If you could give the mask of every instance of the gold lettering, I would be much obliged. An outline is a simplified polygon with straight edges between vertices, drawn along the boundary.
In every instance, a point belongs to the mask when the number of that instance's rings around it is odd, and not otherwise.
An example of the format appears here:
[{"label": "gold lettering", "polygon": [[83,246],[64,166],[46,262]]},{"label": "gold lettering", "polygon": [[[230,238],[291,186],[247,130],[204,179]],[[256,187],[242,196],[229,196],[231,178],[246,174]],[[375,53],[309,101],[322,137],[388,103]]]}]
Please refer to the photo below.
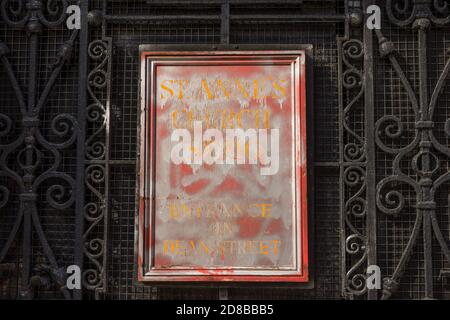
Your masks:
[{"label": "gold lettering", "polygon": [[256,204],[253,206],[260,207],[261,209],[261,217],[264,218],[270,218],[271,216],[271,212],[272,204],[266,203],[262,203],[260,204]]},{"label": "gold lettering", "polygon": [[256,79],[254,79],[253,84],[253,97],[254,99],[258,99],[259,85],[258,80]]},{"label": "gold lettering", "polygon": [[266,242],[264,241],[260,241],[260,253],[266,255],[268,255],[269,254],[268,249],[268,245],[264,244]]},{"label": "gold lettering", "polygon": [[201,83],[204,89],[207,94],[207,96],[208,100],[210,100],[214,99],[214,97],[209,88],[207,81],[204,79],[200,81],[202,82]]},{"label": "gold lettering", "polygon": [[230,87],[230,82],[228,79],[226,82],[228,87],[225,87],[220,79],[218,79],[217,82],[218,87],[221,89],[223,94],[227,99],[230,98],[230,92],[229,85]]},{"label": "gold lettering", "polygon": [[174,204],[169,204],[169,218],[175,220],[177,220],[179,217],[179,213],[176,205]]},{"label": "gold lettering", "polygon": [[174,83],[178,84],[179,86],[179,92],[178,97],[181,101],[183,98],[183,83],[187,83],[187,81],[185,80],[170,80]]},{"label": "gold lettering", "polygon": [[279,251],[279,249],[280,241],[278,240],[272,240],[271,242],[273,245],[273,251],[274,255],[277,255]]},{"label": "gold lettering", "polygon": [[236,82],[237,86],[239,90],[242,94],[244,98],[248,98],[249,96],[248,92],[246,90],[245,86],[241,83],[240,79],[237,79]]},{"label": "gold lettering", "polygon": [[248,109],[241,109],[237,114],[237,123],[240,128],[241,128],[245,127],[242,125],[242,114],[245,113],[250,113],[250,110]]},{"label": "gold lettering", "polygon": [[269,110],[265,110],[265,129],[269,129],[269,115],[270,111]]},{"label": "gold lettering", "polygon": [[[169,87],[164,84],[166,82],[169,80],[163,80],[161,84],[161,89],[168,92],[169,94],[169,96],[168,96],[164,96],[162,92],[160,95],[160,98],[163,99],[168,98],[170,96],[171,97],[174,95],[174,91]],[[172,80],[171,80],[168,82],[172,82]]]},{"label": "gold lettering", "polygon": [[282,86],[282,83],[288,82],[285,80],[278,80],[278,84],[276,80],[274,81],[273,82],[273,88],[280,93],[281,93],[281,97],[279,97],[274,93],[276,92],[272,92],[272,97],[275,99],[279,98],[286,97],[286,94],[287,88]]},{"label": "gold lettering", "polygon": [[235,115],[234,111],[230,110],[227,113],[227,110],[223,110],[225,111],[222,111],[222,127],[223,129],[230,128],[234,128],[234,115]]}]

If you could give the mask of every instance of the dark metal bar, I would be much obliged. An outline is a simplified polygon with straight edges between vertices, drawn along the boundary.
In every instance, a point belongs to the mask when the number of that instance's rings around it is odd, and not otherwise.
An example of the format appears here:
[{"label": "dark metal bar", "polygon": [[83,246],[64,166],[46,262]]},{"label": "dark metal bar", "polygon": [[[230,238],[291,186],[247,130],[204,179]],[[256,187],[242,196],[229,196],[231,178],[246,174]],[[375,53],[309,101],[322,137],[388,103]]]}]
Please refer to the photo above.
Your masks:
[{"label": "dark metal bar", "polygon": [[341,295],[345,295],[345,290],[347,285],[345,280],[346,268],[346,255],[345,248],[346,230],[344,214],[344,184],[342,179],[344,170],[343,163],[344,162],[343,155],[343,117],[343,88],[341,79],[343,72],[342,58],[343,54],[342,49],[343,43],[348,36],[347,34],[344,38],[337,37],[338,59],[338,74],[339,78],[338,93],[338,103],[339,101],[338,115],[339,148],[339,159],[338,163],[339,167],[339,209],[340,217],[339,221],[340,255],[340,265]]},{"label": "dark metal bar", "polygon": [[31,257],[32,253],[31,246],[31,211],[29,206],[24,206],[24,214],[23,237],[23,245],[22,243],[23,249],[22,253],[23,255],[23,262],[21,279],[21,283],[20,298],[29,299],[28,295],[30,283],[31,265]]},{"label": "dark metal bar", "polygon": [[340,165],[338,161],[332,162],[321,161],[317,162],[314,162],[314,166],[317,167],[331,167],[335,168],[340,166]]},{"label": "dark metal bar", "polygon": [[[21,298],[26,299],[30,299],[30,282],[32,258],[32,222],[31,218],[32,212],[36,204],[36,197],[32,197],[33,192],[31,187],[34,179],[33,172],[33,150],[31,147],[31,141],[29,140],[26,147],[26,164],[31,170],[25,173],[23,179],[27,178],[25,184],[25,193],[23,193],[21,201],[25,202],[23,206],[24,213],[23,236],[23,263],[21,283]],[[36,100],[37,72],[38,36],[38,32],[31,32],[30,37],[29,73],[28,84],[28,107],[27,114],[22,117],[33,116],[33,111],[35,107]],[[26,135],[29,137],[35,135],[31,128],[26,128]]]},{"label": "dark metal bar", "polygon": [[[83,237],[84,229],[84,216],[85,194],[85,186],[84,182],[85,176],[85,169],[84,165],[85,153],[86,120],[87,100],[87,64],[88,24],[87,20],[88,4],[88,0],[80,0],[81,18],[81,27],[79,41],[79,66],[78,97],[78,110],[77,119],[79,126],[79,130],[77,140],[77,152],[76,191],[77,195],[75,207],[75,254],[74,261],[83,271],[84,247],[84,241]],[[82,299],[82,290],[74,289],[73,298],[77,300]]]},{"label": "dark metal bar", "polygon": [[418,39],[419,73],[419,86],[420,90],[419,93],[420,107],[422,111],[424,118],[427,118],[428,110],[428,86],[427,63],[427,32],[425,28],[420,27],[418,31]]},{"label": "dark metal bar", "polygon": [[432,244],[432,234],[431,225],[430,214],[429,210],[425,210],[423,217],[424,221],[423,221],[424,251],[424,255],[425,289],[425,297],[430,299],[434,297],[433,286],[433,275]]},{"label": "dark metal bar", "polygon": [[108,254],[108,246],[109,240],[108,236],[109,232],[109,222],[110,200],[110,160],[111,156],[110,152],[111,128],[110,114],[111,110],[111,85],[112,59],[112,38],[107,38],[107,53],[109,56],[107,67],[107,79],[108,79],[106,91],[106,100],[105,128],[106,132],[105,145],[106,148],[105,153],[105,161],[104,165],[105,169],[105,203],[103,227],[104,237],[104,248],[102,264],[103,266],[103,283],[102,294],[106,294],[108,286],[107,270]]},{"label": "dark metal bar", "polygon": [[[364,88],[365,128],[366,156],[366,177],[367,221],[366,219],[368,253],[367,262],[368,265],[377,265],[376,240],[376,194],[375,157],[375,136],[374,93],[373,47],[373,32],[364,25],[364,30],[363,34],[364,44],[364,80],[365,90]],[[378,298],[377,293],[377,289],[368,289],[368,299],[373,300]],[[365,0],[363,4],[363,10],[375,2],[372,0]]]},{"label": "dark metal bar", "polygon": [[177,20],[220,20],[220,15],[105,15],[104,19],[107,22],[136,23],[134,22],[140,21],[144,22],[149,21],[154,21]]},{"label": "dark metal bar", "polygon": [[28,112],[32,112],[34,110],[36,98],[36,87],[37,65],[38,43],[38,34],[34,32],[30,37],[30,46],[29,69],[29,75],[30,75],[28,83]]},{"label": "dark metal bar", "polygon": [[[319,15],[315,14],[311,15],[281,15],[283,14],[275,15],[271,14],[251,15],[239,14],[241,15],[230,15],[229,19],[235,22],[243,22],[260,20],[266,22],[285,22],[306,23],[304,22],[317,23],[323,22],[330,23],[345,22],[345,15]],[[115,23],[131,23],[151,21],[180,20],[197,20],[218,21],[222,19],[222,15],[132,15],[134,16],[126,15],[106,15],[104,18],[106,22]]]},{"label": "dark metal bar", "polygon": [[36,107],[34,108],[33,112],[37,114],[40,110],[46,103],[49,95],[52,91],[57,80],[65,64],[66,60],[68,60],[70,55],[63,52],[69,48],[72,49],[74,42],[78,35],[78,30],[74,30],[71,35],[70,39],[64,44],[62,46],[63,49],[58,53],[59,56],[57,60],[54,65],[54,69],[41,95],[37,101]]},{"label": "dark metal bar", "polygon": [[[416,22],[418,26],[418,46],[419,68],[419,98],[421,114],[421,121],[429,120],[428,115],[429,102],[428,91],[427,56],[427,29],[429,26],[429,21],[417,19]],[[426,298],[433,298],[433,276],[432,253],[432,237],[431,222],[430,218],[431,210],[422,208],[418,208],[418,210],[423,210],[424,263],[425,295]],[[421,160],[422,172],[430,172],[429,146],[427,142],[429,141],[428,135],[428,131],[424,130],[420,131],[421,137],[421,143],[420,148],[424,155]],[[429,178],[424,176],[419,183],[421,187],[421,192],[417,197],[419,202],[429,202],[434,200],[430,196],[430,185],[424,182]]]},{"label": "dark metal bar", "polygon": [[279,14],[277,15],[271,14],[249,15],[241,14],[239,15],[231,15],[230,18],[232,20],[240,20],[238,21],[253,20],[273,21],[292,22],[326,22],[330,23],[339,22],[344,22],[346,18],[345,15],[333,15],[329,14],[323,15],[314,14],[310,15],[297,15],[285,14],[287,15]]},{"label": "dark metal bar", "polygon": [[222,4],[221,9],[221,43],[227,45],[229,44],[230,39],[229,35],[230,29],[230,6],[227,2],[226,4]]},{"label": "dark metal bar", "polygon": [[109,163],[111,165],[136,165],[136,160],[110,160]]}]

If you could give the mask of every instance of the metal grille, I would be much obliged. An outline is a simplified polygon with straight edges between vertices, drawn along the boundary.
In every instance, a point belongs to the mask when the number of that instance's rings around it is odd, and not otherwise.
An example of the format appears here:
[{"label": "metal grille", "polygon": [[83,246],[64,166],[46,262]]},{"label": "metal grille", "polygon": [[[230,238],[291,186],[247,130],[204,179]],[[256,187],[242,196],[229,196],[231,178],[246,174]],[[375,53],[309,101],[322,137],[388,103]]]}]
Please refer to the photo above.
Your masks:
[{"label": "metal grille", "polygon": [[[402,258],[408,246],[417,216],[434,214],[447,247],[450,239],[449,180],[436,189],[433,201],[424,201],[416,191],[426,190],[428,173],[434,161],[440,164],[430,178],[435,181],[449,172],[450,114],[450,80],[443,84],[432,119],[421,121],[414,112],[414,96],[420,97],[426,85],[430,96],[449,62],[450,32],[450,11],[431,1],[410,1],[409,5],[420,6],[421,15],[405,22],[412,8],[395,12],[399,6],[382,6],[382,29],[372,32],[364,28],[362,11],[375,1],[307,1],[227,1],[79,0],[84,15],[90,12],[88,24],[78,33],[66,29],[62,22],[49,29],[41,20],[42,33],[30,22],[15,26],[22,12],[11,11],[12,21],[0,21],[0,249],[8,248],[4,259],[0,258],[0,298],[80,298],[80,292],[66,294],[64,268],[83,259],[83,297],[115,299],[289,299],[387,298],[450,298],[450,259],[432,230],[431,250],[425,246],[422,225],[406,260]],[[136,282],[134,242],[135,236],[139,59],[139,44],[207,45],[238,50],[240,45],[283,48],[287,44],[311,44],[313,48],[313,98],[314,130],[314,208],[311,235],[314,288],[310,289],[293,287],[218,285],[143,285]],[[32,147],[37,134],[28,132],[29,139],[11,149],[7,145],[19,139],[25,127],[39,131],[45,139],[31,154],[42,159],[32,171],[32,179],[51,173],[35,192],[21,190],[13,180],[26,181],[25,169],[20,160],[24,146]],[[21,111],[11,78],[6,71],[10,64],[25,102],[29,101],[28,90],[32,77],[31,67],[36,66],[36,91],[41,95],[58,67],[63,67],[36,121],[33,113]],[[31,215],[35,207],[39,222],[48,243],[43,243],[36,227],[27,233],[22,226],[9,244],[7,240],[21,211]],[[416,130],[433,133],[442,150],[430,150],[426,136],[395,165],[396,149],[405,147],[414,140]],[[379,264],[384,280],[383,290],[376,292],[365,289],[365,272],[369,264]],[[413,180],[408,184],[394,179],[384,185],[385,177],[395,176],[399,169]],[[43,10],[48,17],[47,1],[42,0],[34,7],[21,10]],[[420,151],[425,152],[428,161],[416,161]],[[418,39],[426,31],[425,51]],[[30,66],[30,55],[37,53],[37,61]],[[19,178],[8,177],[7,170],[18,173]],[[33,156],[26,160],[27,167],[33,167]],[[36,50],[31,43],[34,38],[40,39]],[[24,235],[30,234],[30,244],[24,244]],[[56,158],[61,160],[56,169],[52,169]],[[72,142],[60,147],[53,147],[66,141]],[[424,58],[428,75],[423,73]]]},{"label": "metal grille", "polygon": [[[33,281],[40,284],[40,291],[31,293],[27,291],[24,296],[32,295],[34,299],[63,298],[58,287],[50,283],[45,283],[50,277],[48,270],[50,264],[46,250],[51,249],[56,260],[56,265],[63,267],[74,263],[75,216],[73,206],[62,209],[56,209],[53,200],[64,202],[70,199],[72,192],[67,182],[50,177],[41,183],[37,191],[36,209],[39,213],[39,222],[43,229],[48,244],[43,244],[39,237],[35,223],[30,233],[31,243],[29,254],[34,264],[31,272],[34,276]],[[73,132],[71,128],[71,117],[77,117],[77,85],[79,76],[77,67],[78,55],[77,49],[73,48],[72,59],[61,71],[60,80],[56,82],[40,113],[40,133],[49,143],[64,143]],[[0,21],[0,40],[8,47],[10,52],[7,56],[11,64],[16,79],[26,101],[30,99],[27,93],[30,78],[29,59],[32,50],[30,46],[29,38],[24,30],[9,27],[4,21]],[[64,26],[59,26],[51,30],[45,29],[39,36],[36,66],[37,66],[36,91],[39,99],[50,80],[55,67],[58,63],[57,58],[62,44],[69,40],[70,34]],[[21,271],[24,265],[23,245],[21,241],[22,234],[20,230],[1,264],[0,273],[5,272],[5,281],[0,281],[0,299],[13,299],[20,295],[19,290],[22,279]],[[23,128],[22,120],[24,116],[21,112],[12,84],[3,68],[0,73],[0,113],[10,116],[12,128],[8,135],[0,135],[0,145],[4,146],[17,140]],[[5,186],[9,193],[6,205],[0,208],[0,248],[4,248],[9,235],[17,219],[19,210],[22,206],[20,201],[21,193],[19,186],[13,180],[1,175],[0,180],[0,187]],[[56,148],[54,153],[46,147],[41,149],[39,154],[41,158],[34,172],[35,177],[43,176],[55,163],[57,158],[62,155],[60,164],[57,170],[75,178],[77,164],[75,146],[69,145],[63,149]],[[22,149],[21,145],[8,156],[7,166],[20,175],[24,173],[17,160]],[[56,185],[61,185],[65,191],[58,200],[54,198],[56,190],[49,191]],[[59,131],[64,127],[63,121],[68,125],[69,130],[66,134]],[[0,154],[6,149],[1,148]],[[53,193],[50,197],[47,192]]]},{"label": "metal grille", "polygon": [[[405,196],[405,207],[399,215],[393,218],[381,212],[377,213],[377,224],[378,262],[385,275],[392,274],[406,246],[414,224],[416,213],[416,196],[412,187],[401,184],[394,187]],[[404,146],[413,141],[415,121],[411,105],[399,79],[387,60],[375,55],[375,78],[380,80],[375,87],[376,118],[378,119],[386,115],[393,115],[400,118],[404,127],[404,134],[398,139],[387,140],[392,147]],[[415,92],[419,91],[419,65],[417,36],[414,30],[391,26],[383,29],[383,34],[394,43],[401,58],[400,63]],[[407,264],[396,298],[421,299],[424,291],[424,262],[423,235],[420,234],[412,256]],[[427,48],[429,56],[428,60],[429,76],[428,86],[431,93],[445,64],[446,51],[449,45],[448,27],[430,31],[429,40]],[[438,102],[436,112],[434,116],[436,136],[443,145],[449,145],[449,137],[443,134],[445,122],[449,117],[449,98],[448,83],[443,90]],[[449,194],[448,183],[440,188],[436,196],[436,210],[442,232],[448,239],[449,231]],[[391,175],[393,170],[392,163],[393,157],[379,149],[376,154],[377,162],[376,166],[379,179]],[[433,248],[434,274],[438,275],[443,270],[448,269],[449,265],[445,257],[440,251],[439,243],[433,238]],[[448,299],[449,288],[445,276],[433,278],[435,297],[439,299]],[[401,168],[417,180],[418,178],[411,166],[413,153],[401,161]],[[449,169],[449,161],[445,155],[439,154],[440,167],[436,175],[445,174]],[[384,23],[389,26],[388,20]]]},{"label": "metal grille", "polygon": [[[220,44],[220,21],[169,20],[164,22],[128,23],[111,23],[107,29],[107,36],[112,37],[114,46],[112,84],[113,82],[111,114],[112,129],[111,146],[112,161],[118,163],[113,165],[111,179],[112,222],[111,227],[110,288],[109,297],[116,299],[138,299],[155,297],[165,299],[190,298],[206,298],[215,299],[219,297],[219,289],[183,287],[179,288],[160,287],[153,291],[151,287],[134,285],[134,249],[135,173],[138,91],[138,45],[143,43],[152,44]],[[332,24],[321,26],[292,22],[287,24],[246,23],[235,21],[230,25],[230,44],[245,44],[271,45],[307,43],[314,46],[314,73],[316,130],[315,135],[316,142],[317,180],[316,192],[328,201],[317,199],[316,218],[316,228],[312,233],[322,240],[315,239],[317,256],[317,284],[315,290],[293,289],[268,289],[258,290],[258,296],[254,296],[254,289],[230,289],[228,295],[229,299],[248,298],[293,298],[298,297],[339,298],[339,214],[336,210],[338,203],[338,173],[336,169],[322,169],[319,162],[332,162],[337,160],[338,153],[337,96],[337,60],[336,37],[340,25]],[[134,2],[127,5],[112,6],[109,13],[124,15],[132,14],[137,6]],[[163,7],[145,9],[139,14],[162,14],[166,12]],[[202,9],[195,14],[218,14],[218,9],[210,8],[206,10]],[[310,8],[311,12],[321,6],[317,5]],[[245,8],[237,8],[238,12]]]}]

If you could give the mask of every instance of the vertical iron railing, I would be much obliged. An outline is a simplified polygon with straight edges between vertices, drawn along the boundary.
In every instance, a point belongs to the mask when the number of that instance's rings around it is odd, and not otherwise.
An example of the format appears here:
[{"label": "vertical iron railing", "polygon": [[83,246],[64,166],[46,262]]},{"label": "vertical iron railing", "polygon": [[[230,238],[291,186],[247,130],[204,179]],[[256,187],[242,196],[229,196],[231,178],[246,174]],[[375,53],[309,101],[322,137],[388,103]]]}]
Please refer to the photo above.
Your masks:
[{"label": "vertical iron railing", "polygon": [[112,40],[104,35],[104,14],[107,6],[104,1],[103,11],[97,10],[91,10],[88,15],[90,24],[94,30],[101,25],[103,26],[101,38],[90,39],[87,49],[89,69],[86,81],[88,94],[87,117],[87,131],[85,143],[84,165],[85,173],[85,184],[87,189],[84,213],[86,225],[83,237],[84,241],[85,267],[83,274],[83,283],[86,290],[94,293],[94,299],[104,298],[107,288],[108,225],[109,213],[110,138],[111,134],[110,121],[111,72],[112,66]]},{"label": "vertical iron railing", "polygon": [[[366,210],[367,215],[366,219],[367,239],[367,265],[372,266],[377,265],[377,230],[376,207],[376,171],[375,147],[374,134],[375,136],[374,127],[375,107],[374,96],[374,70],[373,47],[373,35],[372,30],[367,27],[367,14],[363,20],[364,62],[363,64],[364,74],[364,110],[365,114],[364,129],[366,154],[366,174],[365,181],[367,189],[366,192],[367,205]],[[368,299],[376,299],[379,297],[375,288],[368,288]],[[374,0],[365,0],[362,2],[363,12],[367,12],[367,8],[373,4]]]},{"label": "vertical iron railing", "polygon": [[[78,103],[77,118],[79,124],[80,132],[78,136],[76,156],[77,160],[76,190],[79,195],[79,199],[76,203],[75,208],[75,254],[74,261],[80,268],[81,273],[83,273],[84,261],[84,244],[85,240],[83,236],[85,221],[84,211],[85,201],[85,176],[84,167],[86,130],[87,94],[87,78],[88,56],[87,51],[88,33],[88,18],[89,0],[79,0],[80,12],[80,30],[79,53]],[[74,299],[82,299],[82,289],[76,289],[74,292]]]},{"label": "vertical iron railing", "polygon": [[[73,115],[66,113],[56,114],[51,122],[50,129],[51,134],[59,138],[58,142],[51,141],[44,133],[40,116],[45,110],[48,99],[63,69],[71,57],[78,31],[72,31],[67,41],[61,45],[54,63],[51,67],[51,73],[41,93],[38,89],[39,45],[40,36],[44,28],[55,28],[61,26],[65,20],[68,1],[46,4],[39,0],[19,1],[1,0],[0,9],[2,21],[12,28],[17,28],[26,32],[29,45],[28,54],[28,75],[25,94],[15,74],[14,67],[8,59],[9,51],[5,43],[0,41],[0,53],[1,63],[15,94],[20,109],[21,123],[13,124],[21,128],[21,133],[10,143],[0,147],[0,174],[16,184],[15,192],[19,194],[19,205],[13,226],[5,243],[0,252],[0,264],[4,261],[15,239],[19,237],[19,229],[22,229],[21,273],[20,278],[19,299],[30,299],[36,296],[38,288],[54,285],[60,290],[66,299],[71,299],[72,295],[66,287],[66,274],[64,268],[60,266],[48,240],[43,226],[40,220],[38,200],[39,188],[48,187],[45,191],[46,200],[51,207],[58,210],[68,209],[76,202],[82,201],[82,194],[75,193],[76,183],[74,177],[60,170],[64,150],[74,145],[80,136],[79,124]],[[36,239],[42,249],[47,262],[33,261],[33,249]],[[4,113],[0,117],[6,125],[2,130],[1,135],[7,135],[13,125],[11,119]],[[41,171],[45,153],[49,153],[53,162],[45,164],[48,168]],[[18,167],[11,168],[9,164],[14,156]],[[2,186],[1,190],[7,194],[11,191]],[[45,183],[54,180],[59,181],[49,186]],[[33,235],[37,234],[37,240]]]},{"label": "vertical iron railing", "polygon": [[363,27],[364,17],[361,3],[347,7],[346,31],[344,37],[338,38],[339,70],[339,103],[340,161],[341,241],[342,295],[349,300],[366,295],[367,291],[366,282],[366,271],[369,253],[369,223],[371,214],[369,210],[369,192],[368,167],[370,163],[367,141],[367,111],[365,107],[370,98],[370,79],[367,79],[367,50],[365,33],[363,33]]},{"label": "vertical iron railing", "polygon": [[[450,252],[437,218],[435,194],[437,190],[450,180],[450,171],[439,172],[440,167],[439,152],[447,161],[450,156],[450,148],[436,139],[433,117],[441,93],[450,70],[450,57],[446,59],[445,65],[430,95],[429,88],[427,40],[430,28],[450,24],[450,15],[448,4],[438,1],[413,0],[400,6],[398,1],[386,0],[386,12],[390,23],[401,28],[411,28],[417,34],[418,54],[418,93],[408,78],[399,61],[399,53],[392,42],[383,35],[383,28],[376,31],[380,57],[387,59],[401,83],[402,88],[407,95],[414,118],[413,138],[407,145],[391,146],[386,140],[398,139],[406,135],[405,125],[400,118],[394,115],[385,115],[375,121],[376,146],[393,157],[392,165],[393,171],[391,175],[382,178],[377,185],[377,207],[383,213],[395,218],[402,213],[406,202],[399,185],[406,185],[412,188],[415,194],[415,221],[410,236],[393,273],[384,278],[382,300],[396,295],[403,274],[418,242],[420,231],[423,239],[424,298],[434,298],[433,280],[436,276],[433,272],[433,237],[437,240],[440,249],[450,264]],[[401,163],[411,158],[411,172],[406,171]],[[445,132],[449,137],[450,132]]]},{"label": "vertical iron railing", "polygon": [[[441,231],[436,211],[435,192],[450,180],[450,173],[444,170],[439,174],[440,162],[436,152],[447,158],[450,156],[450,149],[435,138],[433,115],[450,69],[449,57],[430,96],[429,91],[427,35],[431,27],[450,23],[450,13],[447,5],[434,1],[410,1],[400,5],[400,1],[387,1],[385,11],[389,22],[401,28],[411,28],[417,33],[418,55],[418,89],[417,94],[401,65],[394,44],[383,35],[383,28],[373,31],[361,24],[364,20],[361,16],[374,1],[366,0],[362,2],[362,12],[349,8],[347,36],[338,40],[340,50],[340,85],[341,209],[341,237],[343,277],[342,282],[343,295],[348,298],[366,296],[371,299],[379,298],[376,290],[368,290],[366,284],[366,266],[376,264],[377,258],[377,212],[396,218],[403,211],[406,201],[400,185],[408,185],[414,190],[416,197],[415,222],[406,245],[390,276],[384,272],[382,299],[389,298],[397,293],[402,277],[422,231],[423,242],[424,298],[434,298],[433,282],[437,275],[433,274],[433,236],[436,240],[446,259],[450,263],[450,252],[445,238]],[[408,98],[414,118],[414,138],[406,145],[392,145],[392,141],[406,136],[406,124],[397,115],[385,114],[377,119],[374,112],[376,103],[374,91],[374,54],[373,37],[374,33],[378,40],[380,57],[388,59]],[[385,177],[376,177],[376,150],[392,155],[392,174]],[[362,111],[364,129],[358,133],[356,113]],[[405,168],[405,162],[410,158],[412,171]],[[354,33],[355,25],[360,31]]]}]

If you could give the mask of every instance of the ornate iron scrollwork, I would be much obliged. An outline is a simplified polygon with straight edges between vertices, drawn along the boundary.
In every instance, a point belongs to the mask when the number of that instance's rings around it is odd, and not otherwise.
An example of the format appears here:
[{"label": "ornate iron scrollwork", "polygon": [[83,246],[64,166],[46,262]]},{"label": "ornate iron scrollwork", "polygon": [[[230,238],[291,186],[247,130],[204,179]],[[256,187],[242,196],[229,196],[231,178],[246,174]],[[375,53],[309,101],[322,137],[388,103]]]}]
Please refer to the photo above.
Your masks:
[{"label": "ornate iron scrollwork", "polygon": [[[438,169],[440,165],[438,153],[445,157],[450,157],[450,149],[439,142],[434,135],[434,127],[433,116],[437,103],[438,98],[442,90],[450,69],[450,57],[448,58],[431,95],[428,94],[427,45],[427,33],[432,25],[443,25],[450,22],[449,4],[445,1],[394,1],[388,0],[386,5],[387,15],[391,23],[400,27],[410,27],[417,32],[418,42],[419,84],[418,97],[398,61],[394,44],[387,39],[380,30],[376,31],[379,44],[380,55],[388,60],[396,73],[408,97],[414,117],[415,124],[413,136],[407,144],[397,148],[390,146],[385,140],[395,140],[405,135],[406,128],[398,117],[391,115],[385,115],[376,121],[376,145],[384,152],[393,155],[392,166],[393,170],[392,174],[380,180],[377,186],[377,205],[379,210],[384,213],[395,217],[402,213],[405,203],[405,198],[400,189],[395,186],[402,184],[408,185],[414,191],[416,199],[416,210],[415,221],[408,242],[392,275],[384,279],[382,299],[387,299],[396,293],[404,270],[422,231],[423,235],[424,259],[425,298],[434,298],[433,281],[432,236],[436,238],[445,257],[450,263],[450,252],[439,225],[436,213],[435,193],[446,182],[450,181],[450,173],[446,172],[439,174]],[[401,162],[409,159],[412,172],[408,173],[402,169]]]},{"label": "ornate iron scrollwork", "polygon": [[[20,297],[26,299],[33,298],[36,288],[51,283],[57,286],[66,298],[70,299],[71,295],[65,286],[65,277],[52,250],[40,221],[37,203],[39,192],[44,192],[42,184],[50,179],[59,182],[50,186],[45,192],[46,199],[49,205],[56,209],[68,209],[74,202],[74,190],[75,181],[73,177],[59,170],[62,160],[61,153],[75,143],[79,129],[77,121],[71,114],[61,113],[54,117],[50,126],[51,135],[59,139],[56,143],[43,136],[39,114],[45,107],[49,95],[64,66],[70,58],[78,31],[72,32],[69,40],[61,46],[52,68],[52,72],[42,92],[38,94],[37,83],[37,61],[39,34],[44,27],[56,27],[64,21],[67,1],[48,1],[45,7],[42,1],[35,0],[27,1],[18,1],[2,0],[0,6],[0,10],[3,21],[8,25],[15,28],[22,28],[27,31],[30,43],[29,58],[29,76],[27,85],[28,93],[24,95],[15,75],[13,67],[7,58],[9,51],[5,43],[0,41],[0,59],[17,99],[22,119],[21,124],[21,132],[15,139],[0,147],[0,176],[6,177],[15,183],[19,194],[20,203],[14,223],[6,242],[0,252],[0,263],[4,260],[21,226],[23,230],[22,255],[22,267]],[[32,228],[34,228],[46,259],[44,263],[32,263]],[[4,137],[9,135],[12,124],[12,119],[5,114],[0,114],[0,135]],[[0,208],[7,203],[11,192],[6,186],[0,186]],[[43,159],[43,152],[52,154],[53,161],[43,173],[39,169]],[[8,161],[14,155],[18,168],[9,168]]]},{"label": "ornate iron scrollwork", "polygon": [[[106,270],[107,252],[106,248],[108,221],[108,185],[109,163],[109,106],[111,59],[111,43],[109,39],[91,41],[89,45],[88,52],[93,68],[89,73],[87,78],[88,82],[87,88],[90,101],[87,110],[87,118],[91,133],[86,139],[86,156],[85,182],[88,191],[85,212],[86,227],[84,235],[85,246],[84,252],[87,259],[86,268],[83,273],[83,284],[86,289],[94,291],[96,299],[105,293],[107,285],[106,276]],[[96,228],[101,228],[101,233],[95,232]]]},{"label": "ornate iron scrollwork", "polygon": [[[364,97],[365,91],[364,80],[364,46],[362,41],[356,37],[352,37],[352,32],[348,32],[346,36],[338,39],[338,44],[340,59],[340,91],[341,161],[341,233],[343,283],[342,288],[344,297],[350,299],[365,295],[367,291],[365,270],[367,263],[367,233],[365,223],[367,214],[366,183],[366,146],[363,127],[358,127],[356,119],[364,119]],[[359,27],[362,22],[362,16],[360,11],[354,11],[349,17],[350,27]]]}]

